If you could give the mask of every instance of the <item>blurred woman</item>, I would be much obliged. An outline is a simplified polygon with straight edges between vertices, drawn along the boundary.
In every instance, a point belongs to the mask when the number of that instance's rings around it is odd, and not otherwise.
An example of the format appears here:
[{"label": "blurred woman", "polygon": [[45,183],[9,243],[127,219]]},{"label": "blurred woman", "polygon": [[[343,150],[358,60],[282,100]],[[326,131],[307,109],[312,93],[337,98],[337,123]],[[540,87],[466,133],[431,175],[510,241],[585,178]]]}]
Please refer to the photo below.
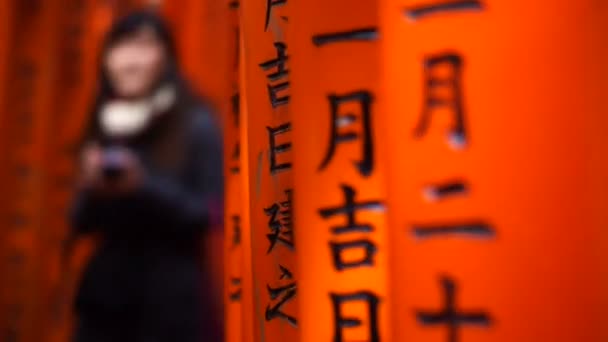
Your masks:
[{"label": "blurred woman", "polygon": [[201,241],[204,230],[222,217],[221,209],[223,185],[221,139],[218,126],[206,107],[192,94],[179,72],[173,41],[165,25],[155,14],[143,11],[131,14],[116,23],[108,34],[102,51],[100,84],[82,150],[79,188],[75,198],[71,220],[74,236],[96,232],[102,236],[102,241],[84,273],[75,302],[78,319],[74,340],[78,342],[108,341],[151,342],[218,341],[213,322],[218,322],[209,301],[205,302],[203,294],[211,292],[201,268]]}]

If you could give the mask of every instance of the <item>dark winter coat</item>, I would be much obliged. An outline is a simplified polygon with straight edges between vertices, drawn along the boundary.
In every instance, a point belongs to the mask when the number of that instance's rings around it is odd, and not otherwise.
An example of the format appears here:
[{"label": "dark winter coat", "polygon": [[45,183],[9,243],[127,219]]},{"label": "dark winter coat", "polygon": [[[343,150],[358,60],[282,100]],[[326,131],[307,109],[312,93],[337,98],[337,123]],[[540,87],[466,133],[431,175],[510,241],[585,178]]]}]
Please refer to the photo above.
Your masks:
[{"label": "dark winter coat", "polygon": [[156,123],[149,133],[128,142],[127,146],[139,156],[145,171],[143,185],[134,193],[110,200],[96,197],[86,192],[79,192],[75,197],[71,219],[72,226],[76,234],[101,233],[103,241],[85,270],[76,299],[76,311],[80,322],[76,341],[132,341],[185,342],[216,341],[213,336],[218,334],[215,324],[221,318],[215,317],[205,296],[210,293],[209,280],[201,268],[202,236],[205,230],[221,217],[223,184],[222,169],[222,143],[218,126],[209,112],[198,108],[182,115],[179,119],[173,118]]}]

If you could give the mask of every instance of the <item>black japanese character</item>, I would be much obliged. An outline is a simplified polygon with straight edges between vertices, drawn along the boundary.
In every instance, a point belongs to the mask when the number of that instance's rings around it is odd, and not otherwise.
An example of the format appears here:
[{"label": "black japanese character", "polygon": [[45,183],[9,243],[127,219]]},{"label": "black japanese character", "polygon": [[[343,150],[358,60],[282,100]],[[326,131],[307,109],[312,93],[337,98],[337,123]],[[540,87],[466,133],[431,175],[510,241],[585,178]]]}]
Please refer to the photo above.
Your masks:
[{"label": "black japanese character", "polygon": [[315,46],[322,46],[342,42],[346,43],[356,41],[375,41],[378,36],[378,31],[376,27],[366,27],[364,28],[360,28],[354,29],[347,31],[327,33],[314,35],[312,38],[312,41]]},{"label": "black japanese character", "polygon": [[327,219],[337,215],[346,215],[346,224],[331,227],[333,234],[340,234],[352,232],[369,232],[373,231],[372,225],[368,223],[363,223],[357,222],[355,216],[356,212],[360,210],[382,212],[385,210],[385,206],[381,202],[376,200],[359,202],[355,202],[356,191],[352,187],[342,184],[341,188],[344,195],[345,201],[344,205],[320,209],[319,213],[322,218]]},{"label": "black japanese character", "polygon": [[231,96],[231,111],[233,115],[233,118],[235,127],[239,127],[240,121],[240,94],[241,93],[237,92]]},{"label": "black japanese character", "polygon": [[279,243],[286,247],[290,250],[294,251],[294,242],[292,226],[292,190],[285,190],[286,200],[274,204],[268,208],[264,208],[264,213],[269,217],[268,226],[271,231],[272,232],[266,235],[270,243],[267,253],[269,253],[273,250],[277,243]]},{"label": "black japanese character", "polygon": [[461,221],[463,222],[434,224],[417,224],[413,225],[413,234],[418,238],[433,238],[451,236],[457,236],[473,238],[493,238],[495,235],[495,230],[488,224],[482,221]]},{"label": "black japanese character", "polygon": [[454,12],[471,11],[479,11],[484,9],[480,0],[450,0],[444,1],[432,1],[428,4],[413,6],[405,9],[405,14],[410,20],[415,21],[434,14]]},{"label": "black japanese character", "polygon": [[[319,167],[319,171],[325,169],[335,155],[338,144],[358,140],[361,147],[361,158],[354,163],[359,173],[366,177],[372,174],[374,158],[373,152],[374,146],[372,137],[371,106],[373,98],[371,94],[367,91],[357,91],[341,95],[332,94],[328,96],[330,107],[331,118],[330,131],[330,139],[327,151],[324,158]],[[358,104],[360,108],[360,114],[356,115],[351,113],[345,114],[339,114],[340,105],[353,102]],[[358,133],[354,131],[340,132],[340,130],[352,125],[359,119],[362,126],[362,133]]]},{"label": "black japanese character", "polygon": [[230,172],[233,174],[238,174],[240,171],[239,160],[240,162],[240,142],[237,141],[234,147],[231,158],[233,166],[230,167]]},{"label": "black japanese character", "polygon": [[[457,148],[463,148],[466,144],[466,131],[464,114],[462,83],[462,73],[463,61],[461,55],[454,53],[445,53],[425,58],[424,63],[424,100],[422,114],[415,130],[415,136],[419,138],[424,136],[429,128],[432,114],[437,109],[442,107],[449,109],[454,118],[454,122],[449,135],[449,142],[452,147]],[[442,71],[450,75],[441,77],[436,75]],[[448,93],[445,96],[439,95]]]},{"label": "black japanese character", "polygon": [[292,164],[290,162],[280,163],[277,162],[277,154],[285,153],[291,150],[292,146],[290,142],[285,143],[281,144],[277,144],[276,139],[277,135],[284,134],[291,131],[291,123],[286,123],[276,127],[267,127],[268,134],[269,138],[269,146],[270,168],[270,172],[273,174],[291,169]]},{"label": "black japanese character", "polygon": [[416,315],[418,322],[422,325],[429,326],[446,325],[448,328],[448,342],[458,342],[458,327],[465,325],[482,327],[486,327],[491,324],[491,320],[488,314],[484,312],[458,312],[456,308],[455,298],[456,286],[454,281],[447,277],[441,278],[441,283],[444,293],[445,308],[438,312],[418,311]]},{"label": "black japanese character", "polygon": [[[265,320],[270,321],[276,318],[284,320],[294,326],[297,326],[297,320],[296,318],[281,311],[283,306],[289,301],[294,299],[296,295],[296,282],[294,281],[285,285],[276,287],[274,288],[267,284],[267,289],[269,294],[270,300],[273,301],[279,298],[279,300],[274,306],[267,305],[265,312]],[[293,277],[291,272],[285,267],[278,265],[281,271],[280,280],[291,280]]]},{"label": "black japanese character", "polygon": [[241,278],[231,278],[231,285],[235,286],[236,288],[237,289],[229,294],[230,301],[240,301],[241,299],[242,293],[241,282]]},{"label": "black japanese character", "polygon": [[[373,242],[365,239],[351,241],[338,243],[336,242],[330,242],[330,248],[332,252],[332,257],[335,270],[342,271],[351,268],[356,268],[365,266],[372,267],[374,264],[374,256],[377,252],[377,248]],[[345,260],[344,253],[350,250],[363,250],[363,257],[356,260]]]},{"label": "black japanese character", "polygon": [[352,302],[365,302],[368,308],[367,313],[368,327],[368,337],[361,341],[378,342],[380,341],[378,322],[378,312],[379,300],[378,296],[371,292],[367,291],[361,291],[359,292],[342,294],[332,293],[330,295],[333,307],[334,319],[334,335],[333,342],[344,342],[348,341],[344,336],[344,329],[360,327],[364,324],[360,318],[352,317],[344,317],[342,310],[342,306],[347,303]]},{"label": "black japanese character", "polygon": [[272,107],[275,108],[279,106],[287,104],[289,101],[289,95],[278,95],[289,88],[289,81],[283,81],[276,83],[276,81],[283,80],[287,78],[289,71],[285,65],[288,59],[286,52],[287,46],[281,42],[275,42],[274,45],[277,52],[277,57],[273,59],[264,62],[258,65],[265,71],[275,69],[273,73],[268,74],[267,77],[269,82],[267,86],[270,100]]},{"label": "black japanese character", "polygon": [[451,197],[462,196],[466,195],[468,191],[468,186],[466,182],[462,181],[454,181],[441,184],[435,184],[425,187],[424,191],[424,195],[428,201],[436,201]]},{"label": "black japanese character", "polygon": [[265,22],[264,31],[267,31],[269,25],[271,14],[273,7],[285,5],[287,2],[287,0],[266,0],[267,2],[266,12],[265,17]]},{"label": "black japanese character", "polygon": [[233,230],[232,241],[233,247],[236,246],[240,245],[241,241],[241,233],[240,220],[240,216],[238,215],[234,215],[231,217],[233,226],[232,225]]}]

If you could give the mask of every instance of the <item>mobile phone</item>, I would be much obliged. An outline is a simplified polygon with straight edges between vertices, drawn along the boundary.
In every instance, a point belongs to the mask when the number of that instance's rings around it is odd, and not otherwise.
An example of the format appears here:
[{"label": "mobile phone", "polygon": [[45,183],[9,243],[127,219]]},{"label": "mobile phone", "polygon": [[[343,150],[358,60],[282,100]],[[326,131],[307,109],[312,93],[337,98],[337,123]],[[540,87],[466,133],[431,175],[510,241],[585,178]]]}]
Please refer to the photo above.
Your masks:
[{"label": "mobile phone", "polygon": [[124,173],[124,165],[122,164],[122,160],[116,152],[111,149],[107,149],[103,154],[103,162],[102,169],[103,177],[108,180],[115,180],[121,178]]}]

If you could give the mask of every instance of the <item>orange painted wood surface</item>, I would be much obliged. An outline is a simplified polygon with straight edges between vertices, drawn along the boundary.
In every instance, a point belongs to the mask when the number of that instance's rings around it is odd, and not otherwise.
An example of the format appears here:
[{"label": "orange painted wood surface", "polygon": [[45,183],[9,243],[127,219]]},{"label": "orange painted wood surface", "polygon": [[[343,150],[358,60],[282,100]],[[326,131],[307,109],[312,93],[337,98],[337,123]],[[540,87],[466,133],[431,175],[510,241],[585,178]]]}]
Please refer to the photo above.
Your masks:
[{"label": "orange painted wood surface", "polygon": [[[294,126],[295,226],[298,257],[300,313],[300,337],[302,341],[389,341],[389,318],[387,290],[388,262],[386,214],[383,179],[384,167],[378,156],[377,140],[383,137],[377,125],[379,116],[388,114],[380,111],[378,104],[379,82],[378,1],[313,0],[293,3],[290,37],[290,77],[293,102],[290,112]],[[350,319],[360,320],[352,325],[345,323]]]},{"label": "orange painted wood surface", "polygon": [[[243,246],[244,240],[250,237],[243,232],[249,232],[248,227],[243,227],[242,217],[244,199],[242,195],[243,177],[240,136],[241,116],[239,85],[240,81],[240,40],[233,43],[230,59],[233,63],[230,74],[232,82],[231,87],[232,94],[225,100],[231,106],[223,114],[225,186],[225,202],[224,241],[225,248],[224,295],[225,342],[240,342],[244,341],[243,317],[244,313],[243,308],[243,278],[246,265],[245,260],[250,260],[243,252]],[[237,5],[227,6],[230,15],[231,28],[238,34],[239,30],[239,9]]]},{"label": "orange painted wood surface", "polygon": [[[8,94],[7,90],[9,82],[10,72],[10,66],[9,62],[11,57],[12,33],[14,28],[13,21],[13,2],[0,2],[0,36],[0,144],[0,163],[7,166],[8,160],[6,146],[8,141],[6,132],[8,131],[8,121],[9,113],[6,109],[6,104],[8,100]],[[0,229],[0,265],[0,272],[3,276],[0,279],[0,337],[8,330],[7,320],[10,315],[7,311],[9,297],[5,294],[5,287],[9,286],[10,281],[7,276],[10,269],[5,261],[6,253],[8,246],[5,242],[8,234],[7,229]],[[4,189],[11,182],[8,178],[8,170],[5,168],[0,168],[0,186]],[[8,214],[7,205],[10,201],[5,195],[0,198],[0,213],[4,218]]]},{"label": "orange painted wood surface", "polygon": [[67,232],[66,213],[72,190],[75,145],[80,137],[88,112],[89,100],[94,88],[97,68],[99,41],[110,23],[108,15],[113,11],[108,4],[92,0],[63,0],[39,5],[11,3],[6,12],[10,19],[4,22],[4,28],[11,31],[5,42],[8,47],[2,65],[10,69],[3,84],[14,84],[2,90],[2,97],[8,100],[2,104],[3,150],[3,178],[7,181],[1,206],[5,222],[4,236],[0,238],[2,255],[3,277],[0,289],[2,301],[1,340],[26,341],[66,341],[71,331],[71,295],[66,289],[73,291],[80,271],[88,253],[78,253],[66,270],[60,259],[62,245]]},{"label": "orange painted wood surface", "polygon": [[32,4],[17,2],[12,11],[14,25],[10,48],[8,82],[12,87],[5,89],[7,98],[2,110],[6,115],[4,130],[6,135],[3,148],[6,154],[6,177],[12,181],[3,188],[4,198],[11,198],[5,204],[5,235],[2,261],[7,279],[3,287],[3,299],[6,325],[1,333],[0,338],[12,341],[38,341],[44,338],[44,329],[47,313],[43,307],[47,302],[49,289],[45,257],[54,251],[46,236],[51,227],[47,226],[48,176],[48,145],[51,127],[53,102],[56,91],[55,82],[57,57],[56,48],[59,35],[59,15],[61,8],[60,2],[48,2]]},{"label": "orange painted wood surface", "polygon": [[289,50],[286,27],[290,11],[289,4],[276,1],[263,2],[242,0],[241,33],[244,37],[244,49],[245,59],[243,66],[245,94],[243,106],[247,106],[247,148],[249,188],[249,199],[254,310],[254,340],[259,341],[298,341],[297,315],[298,311],[297,282],[297,273],[292,226],[292,198],[293,190],[291,117],[289,111]]},{"label": "orange painted wood surface", "polygon": [[248,115],[246,79],[243,70],[245,63],[247,54],[244,48],[244,36],[241,32],[239,42],[239,73],[238,78],[239,82],[239,97],[240,101],[239,110],[240,117],[239,130],[240,152],[240,173],[241,184],[240,188],[241,200],[241,229],[242,233],[241,248],[243,261],[243,265],[241,275],[241,288],[242,292],[241,303],[241,336],[243,342],[250,342],[255,341],[255,329],[253,287],[252,254],[252,232],[250,214],[250,179],[244,175],[249,175],[249,162],[248,127],[249,115]]},{"label": "orange painted wood surface", "polygon": [[62,260],[63,245],[69,230],[67,214],[73,193],[73,186],[76,175],[76,159],[80,140],[89,118],[90,105],[97,80],[100,44],[104,34],[110,23],[110,8],[106,4],[92,0],[64,0],[60,16],[59,39],[57,50],[56,78],[57,89],[52,112],[55,119],[51,121],[51,131],[55,133],[48,143],[48,157],[50,161],[47,182],[49,197],[45,206],[48,212],[46,216],[47,228],[44,240],[51,244],[45,268],[48,272],[49,296],[41,306],[45,319],[46,341],[60,342],[68,340],[72,331],[72,297],[77,287],[81,272],[92,250],[92,240],[79,244],[77,253],[68,260]]},{"label": "orange painted wood surface", "polygon": [[453,341],[605,341],[608,337],[608,307],[606,249],[608,245],[606,199],[608,162],[605,139],[607,104],[603,97],[608,88],[605,38],[608,5],[592,1],[502,1],[384,0],[382,10],[384,111],[383,140],[387,150],[387,174],[391,252],[391,286],[393,341]]}]

